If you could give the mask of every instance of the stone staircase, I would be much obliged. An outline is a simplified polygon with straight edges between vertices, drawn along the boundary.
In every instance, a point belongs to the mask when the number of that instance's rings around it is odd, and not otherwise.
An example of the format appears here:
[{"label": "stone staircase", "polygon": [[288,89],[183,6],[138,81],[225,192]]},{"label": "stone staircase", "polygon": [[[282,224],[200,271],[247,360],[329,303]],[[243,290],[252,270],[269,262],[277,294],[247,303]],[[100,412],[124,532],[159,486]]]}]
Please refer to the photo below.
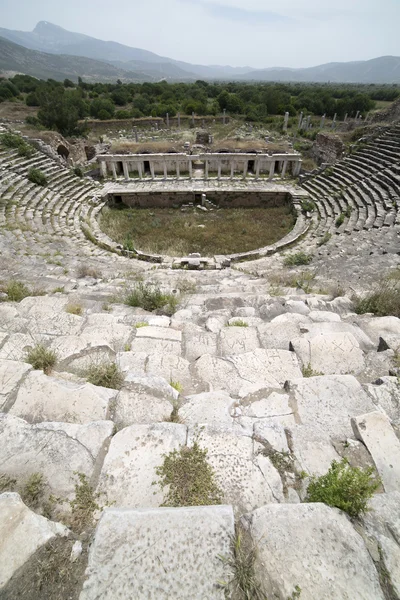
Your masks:
[{"label": "stone staircase", "polygon": [[[44,476],[46,498],[55,498],[50,520],[26,507],[16,492],[5,487],[0,498],[0,555],[3,567],[0,588],[4,598],[14,597],[30,565],[50,541],[73,545],[86,572],[69,597],[91,600],[97,598],[224,599],[235,571],[231,545],[239,526],[259,549],[253,568],[267,597],[288,598],[301,587],[301,599],[396,598],[400,593],[399,553],[400,445],[399,383],[395,375],[395,352],[400,343],[400,320],[393,317],[356,316],[349,298],[294,292],[271,297],[269,281],[232,270],[195,272],[189,275],[160,269],[148,274],[146,280],[168,291],[183,289],[176,312],[170,317],[117,303],[126,281],[98,282],[96,289],[83,285],[68,294],[58,293],[0,304],[0,475],[19,482],[39,472]],[[205,450],[222,493],[221,505],[163,509],[164,493],[154,482],[165,453],[196,443]],[[370,511],[356,523],[336,508],[304,502],[310,475],[324,475],[332,461],[346,457],[353,466],[373,467],[382,479],[382,487],[370,502]],[[95,533],[78,534],[70,527],[65,502],[74,499],[78,473],[87,478],[95,490],[98,506]],[[120,390],[91,385],[82,374],[89,365],[104,360],[115,362],[124,374]],[[34,369],[23,360],[28,349],[40,343],[55,351],[59,360],[49,375]],[[71,314],[69,306],[80,306],[79,314]],[[386,593],[389,580],[394,596]]]}]

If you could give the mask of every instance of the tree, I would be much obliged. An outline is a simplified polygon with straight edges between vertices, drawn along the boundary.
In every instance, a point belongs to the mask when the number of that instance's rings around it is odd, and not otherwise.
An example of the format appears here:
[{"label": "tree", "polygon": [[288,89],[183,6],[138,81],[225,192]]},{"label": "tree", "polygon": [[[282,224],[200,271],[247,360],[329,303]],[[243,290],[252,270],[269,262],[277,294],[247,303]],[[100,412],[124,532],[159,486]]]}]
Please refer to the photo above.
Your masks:
[{"label": "tree", "polygon": [[73,135],[81,133],[81,129],[78,125],[78,121],[88,115],[88,107],[79,90],[73,90],[67,91],[61,86],[53,87],[49,85],[45,85],[37,90],[37,96],[40,107],[38,114],[38,118],[43,125],[50,129],[56,129],[64,135]]}]

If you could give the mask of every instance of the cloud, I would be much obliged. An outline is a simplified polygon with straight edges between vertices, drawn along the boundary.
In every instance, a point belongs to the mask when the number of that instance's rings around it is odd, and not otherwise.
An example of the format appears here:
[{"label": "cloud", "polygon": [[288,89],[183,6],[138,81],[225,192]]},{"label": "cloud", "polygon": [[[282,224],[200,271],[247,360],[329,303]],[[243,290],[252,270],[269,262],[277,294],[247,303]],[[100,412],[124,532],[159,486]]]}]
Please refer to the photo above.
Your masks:
[{"label": "cloud", "polygon": [[185,3],[190,3],[194,5],[199,6],[205,9],[207,13],[214,17],[237,22],[246,23],[252,25],[280,23],[292,23],[294,19],[271,11],[256,9],[249,9],[236,6],[229,6],[218,2],[203,0],[185,0]]}]

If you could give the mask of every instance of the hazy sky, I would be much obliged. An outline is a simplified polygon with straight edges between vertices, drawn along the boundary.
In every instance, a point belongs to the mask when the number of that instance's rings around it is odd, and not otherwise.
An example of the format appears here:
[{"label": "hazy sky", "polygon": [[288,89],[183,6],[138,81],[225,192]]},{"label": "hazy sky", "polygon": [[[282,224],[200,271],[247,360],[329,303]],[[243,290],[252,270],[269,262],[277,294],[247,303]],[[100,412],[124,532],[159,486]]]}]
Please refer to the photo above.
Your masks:
[{"label": "hazy sky", "polygon": [[384,55],[400,55],[400,0],[113,0],[66,0],[60,3],[53,0],[0,0],[1,27],[31,31],[39,20],[49,21],[70,30],[152,51],[164,56],[199,64],[229,64],[235,66],[271,67],[276,66],[303,67],[335,61],[362,60]]}]

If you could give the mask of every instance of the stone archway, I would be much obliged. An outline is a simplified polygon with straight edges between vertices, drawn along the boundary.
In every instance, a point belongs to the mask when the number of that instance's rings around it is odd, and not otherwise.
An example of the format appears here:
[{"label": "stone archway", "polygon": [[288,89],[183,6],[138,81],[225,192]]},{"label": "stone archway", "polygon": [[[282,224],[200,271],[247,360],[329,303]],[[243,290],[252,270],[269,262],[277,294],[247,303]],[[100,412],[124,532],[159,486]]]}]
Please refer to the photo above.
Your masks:
[{"label": "stone archway", "polygon": [[57,148],[57,151],[58,155],[62,157],[66,160],[68,159],[70,152],[66,146],[62,144],[59,144]]}]

